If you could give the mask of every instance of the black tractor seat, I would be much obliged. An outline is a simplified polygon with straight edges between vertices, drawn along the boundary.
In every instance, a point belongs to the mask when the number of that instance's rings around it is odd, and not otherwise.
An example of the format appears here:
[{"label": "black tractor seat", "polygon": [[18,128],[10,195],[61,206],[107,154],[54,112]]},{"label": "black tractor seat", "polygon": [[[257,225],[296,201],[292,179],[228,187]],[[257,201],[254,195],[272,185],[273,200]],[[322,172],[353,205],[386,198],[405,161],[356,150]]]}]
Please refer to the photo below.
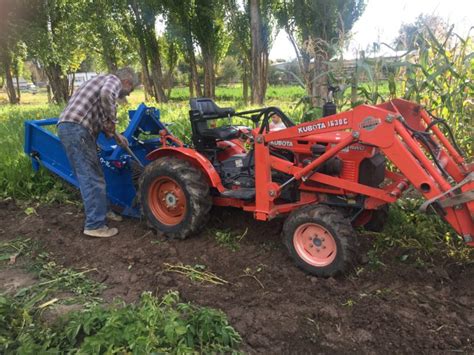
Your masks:
[{"label": "black tractor seat", "polygon": [[226,140],[233,139],[238,137],[238,130],[231,126],[224,126],[213,128],[208,128],[207,122],[198,122],[198,128],[200,133],[203,138],[207,138],[221,140]]},{"label": "black tractor seat", "polygon": [[208,141],[229,140],[237,138],[239,134],[238,130],[232,126],[226,125],[220,127],[212,128],[208,127],[208,121],[214,119],[225,118],[235,113],[234,108],[226,107],[228,108],[222,108],[216,105],[213,100],[206,98],[191,98],[190,103],[191,110],[190,113],[191,122],[193,129],[193,138],[197,143],[203,139]]},{"label": "black tractor seat", "polygon": [[190,98],[190,104],[191,110],[198,111],[204,120],[208,120],[220,118],[224,118],[231,115],[235,114],[235,109],[230,107],[222,108],[218,106],[214,102],[214,101],[208,98]]}]

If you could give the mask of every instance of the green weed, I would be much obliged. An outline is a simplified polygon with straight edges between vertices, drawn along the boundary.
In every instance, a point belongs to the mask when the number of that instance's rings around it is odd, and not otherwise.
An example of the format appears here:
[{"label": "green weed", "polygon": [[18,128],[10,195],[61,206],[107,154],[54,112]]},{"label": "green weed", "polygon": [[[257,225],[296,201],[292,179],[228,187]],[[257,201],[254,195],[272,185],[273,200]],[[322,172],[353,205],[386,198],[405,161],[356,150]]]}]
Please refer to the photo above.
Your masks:
[{"label": "green weed", "polygon": [[146,354],[151,353],[171,353],[175,354],[192,353],[221,353],[233,351],[241,341],[241,337],[228,323],[225,314],[215,309],[194,306],[188,303],[180,303],[178,294],[174,292],[169,293],[160,300],[148,293],[143,294],[138,304],[126,304],[119,302],[110,307],[95,305],[83,311],[71,313],[59,323],[51,327],[42,323],[20,304],[10,298],[0,296],[0,353],[75,353],[79,354],[120,353]]},{"label": "green weed", "polygon": [[[0,295],[0,354],[71,353],[83,354],[98,353],[201,353],[206,352],[222,353],[234,351],[241,340],[239,334],[229,325],[225,315],[221,311],[180,302],[177,293],[169,293],[159,300],[148,293],[144,293],[138,304],[128,304],[119,301],[110,306],[101,305],[96,297],[101,293],[105,286],[86,277],[96,269],[78,271],[63,267],[50,258],[46,253],[38,253],[37,246],[28,239],[18,239],[0,244],[1,267],[13,256],[33,256],[31,269],[39,278],[39,282],[19,290],[15,295]],[[84,303],[84,310],[69,313],[62,319],[52,324],[46,324],[41,319],[41,313],[45,308],[63,300],[54,297],[58,291],[71,293],[75,296],[68,301]],[[221,284],[228,282],[204,270],[204,266],[170,266],[174,271],[192,270],[192,277],[197,280]]]},{"label": "green weed", "polygon": [[214,235],[215,239],[219,245],[221,245],[233,251],[236,251],[240,249],[240,243],[247,234],[248,228],[241,234],[237,233],[230,230],[214,230],[210,232]]},{"label": "green weed", "polygon": [[12,264],[15,262],[17,258],[23,255],[29,255],[34,248],[35,243],[28,239],[19,238],[17,239],[0,243],[0,262],[7,261]]},{"label": "green weed", "polygon": [[[384,234],[376,234],[375,238],[374,251],[369,253],[369,260],[372,265],[380,265],[378,258],[379,252],[394,247],[400,247],[405,249],[416,250],[421,252],[432,253],[436,250],[441,251],[448,256],[461,260],[471,260],[473,253],[472,248],[466,247],[454,230],[439,216],[433,212],[431,213],[423,213],[418,210],[423,201],[419,198],[407,198],[398,201],[390,206],[389,218],[384,230]],[[408,260],[408,255],[402,255],[400,260],[403,262]]]}]

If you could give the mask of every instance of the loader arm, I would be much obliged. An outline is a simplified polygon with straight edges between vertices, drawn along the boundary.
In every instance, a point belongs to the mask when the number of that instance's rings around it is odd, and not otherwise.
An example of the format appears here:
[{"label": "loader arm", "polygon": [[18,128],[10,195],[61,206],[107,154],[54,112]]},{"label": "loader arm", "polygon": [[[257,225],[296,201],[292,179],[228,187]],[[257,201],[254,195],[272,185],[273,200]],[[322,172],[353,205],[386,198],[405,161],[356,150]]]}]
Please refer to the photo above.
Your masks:
[{"label": "loader arm", "polygon": [[[373,208],[381,204],[393,202],[398,199],[410,184],[420,192],[428,201],[422,206],[425,210],[431,206],[440,216],[446,220],[468,245],[473,246],[474,226],[473,165],[466,162],[455,143],[450,141],[436,125],[439,121],[432,118],[420,105],[403,100],[398,99],[377,106],[361,105],[352,110],[294,126],[280,131],[264,133],[255,137],[256,176],[257,185],[266,183],[267,189],[257,190],[256,213],[271,211],[273,207],[272,201],[291,181],[300,181],[300,189],[311,191],[311,187],[305,185],[307,181],[319,182],[330,187],[336,187],[349,192],[367,196],[365,203],[367,208]],[[398,173],[386,171],[386,177],[393,181],[381,188],[375,188],[317,172],[318,167],[344,149],[356,143],[378,148],[398,170]],[[338,142],[312,162],[305,166],[294,164],[269,154],[268,144],[275,141],[296,141],[327,132],[337,132]],[[292,175],[291,179],[277,187],[271,180],[271,168]]]}]

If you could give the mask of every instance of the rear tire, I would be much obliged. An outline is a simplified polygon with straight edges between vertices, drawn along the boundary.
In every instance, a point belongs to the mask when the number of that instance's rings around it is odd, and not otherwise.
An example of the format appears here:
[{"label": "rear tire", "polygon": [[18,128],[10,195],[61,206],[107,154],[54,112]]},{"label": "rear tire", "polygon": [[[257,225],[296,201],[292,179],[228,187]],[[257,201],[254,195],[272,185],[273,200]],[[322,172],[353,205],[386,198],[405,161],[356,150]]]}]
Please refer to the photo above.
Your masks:
[{"label": "rear tire", "polygon": [[321,277],[329,277],[346,272],[352,267],[354,258],[355,241],[355,233],[349,221],[343,217],[341,213],[325,205],[311,205],[299,209],[293,212],[287,219],[283,228],[283,234],[284,242],[290,254],[297,266],[310,274]]},{"label": "rear tire", "polygon": [[190,235],[199,232],[205,225],[208,219],[212,203],[209,191],[209,186],[201,172],[196,168],[186,161],[170,157],[164,157],[150,163],[145,169],[140,179],[140,198],[143,214],[154,228],[171,238],[184,239]]}]

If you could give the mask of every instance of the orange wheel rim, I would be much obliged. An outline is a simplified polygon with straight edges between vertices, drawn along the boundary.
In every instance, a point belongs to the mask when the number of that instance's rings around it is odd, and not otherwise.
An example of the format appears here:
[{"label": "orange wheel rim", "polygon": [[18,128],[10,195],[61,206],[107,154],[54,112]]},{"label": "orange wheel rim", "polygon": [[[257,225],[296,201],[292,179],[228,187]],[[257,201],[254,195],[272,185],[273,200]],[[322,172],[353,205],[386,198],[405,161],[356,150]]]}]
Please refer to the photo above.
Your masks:
[{"label": "orange wheel rim", "polygon": [[296,251],[300,258],[312,266],[321,267],[327,266],[333,262],[337,253],[337,245],[335,240],[331,233],[325,228],[318,224],[312,223],[306,223],[301,225],[295,230],[293,238],[293,243]]},{"label": "orange wheel rim", "polygon": [[180,185],[173,179],[169,177],[158,177],[151,185],[148,194],[148,205],[156,219],[161,223],[167,225],[175,225],[180,223],[184,219],[186,212],[186,197],[184,192]]}]

